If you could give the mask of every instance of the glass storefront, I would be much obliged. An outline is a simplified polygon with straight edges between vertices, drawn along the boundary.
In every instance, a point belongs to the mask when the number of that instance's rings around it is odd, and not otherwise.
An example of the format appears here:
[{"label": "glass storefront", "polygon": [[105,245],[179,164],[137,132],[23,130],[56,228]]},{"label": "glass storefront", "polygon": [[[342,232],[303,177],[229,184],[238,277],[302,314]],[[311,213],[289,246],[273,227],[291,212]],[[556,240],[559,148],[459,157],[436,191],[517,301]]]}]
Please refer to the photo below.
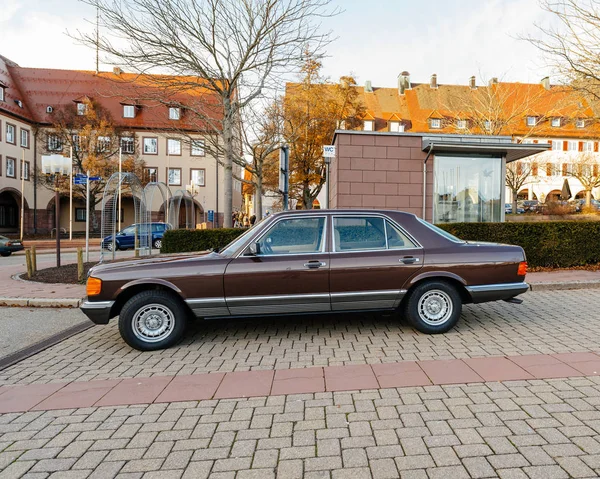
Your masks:
[{"label": "glass storefront", "polygon": [[444,156],[436,155],[434,162],[434,204],[433,217],[434,223],[475,222],[497,222],[502,221],[502,192],[504,185],[503,161],[501,157],[479,156]]}]

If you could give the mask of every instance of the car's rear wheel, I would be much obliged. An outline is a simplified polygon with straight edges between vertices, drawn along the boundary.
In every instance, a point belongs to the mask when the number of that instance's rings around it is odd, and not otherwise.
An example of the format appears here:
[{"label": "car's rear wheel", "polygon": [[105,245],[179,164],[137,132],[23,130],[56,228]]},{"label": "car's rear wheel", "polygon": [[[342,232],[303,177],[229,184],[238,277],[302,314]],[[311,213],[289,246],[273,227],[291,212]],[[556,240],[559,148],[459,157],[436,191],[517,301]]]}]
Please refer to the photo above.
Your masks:
[{"label": "car's rear wheel", "polygon": [[152,290],[139,293],[128,300],[121,310],[119,317],[119,326],[120,334],[127,344],[136,349],[143,351],[149,351],[167,348],[178,342],[184,334],[187,320],[187,312],[180,299],[173,294],[165,291]]},{"label": "car's rear wheel", "polygon": [[[112,241],[105,243],[105,249],[111,252],[112,252],[113,248],[113,243]],[[117,243],[115,241],[115,250],[118,251],[119,249],[119,247]]]},{"label": "car's rear wheel", "polygon": [[156,249],[161,249],[162,247],[162,240],[157,238],[153,242],[153,248]]},{"label": "car's rear wheel", "polygon": [[442,281],[433,281],[423,283],[417,286],[411,293],[405,304],[404,311],[404,315],[416,329],[424,333],[431,334],[435,334],[447,332],[455,326],[459,319],[462,309],[462,301],[460,295],[454,286]]},{"label": "car's rear wheel", "polygon": [[6,257],[10,256],[12,252],[8,251],[4,251],[6,252],[0,252],[0,256],[5,257]]}]

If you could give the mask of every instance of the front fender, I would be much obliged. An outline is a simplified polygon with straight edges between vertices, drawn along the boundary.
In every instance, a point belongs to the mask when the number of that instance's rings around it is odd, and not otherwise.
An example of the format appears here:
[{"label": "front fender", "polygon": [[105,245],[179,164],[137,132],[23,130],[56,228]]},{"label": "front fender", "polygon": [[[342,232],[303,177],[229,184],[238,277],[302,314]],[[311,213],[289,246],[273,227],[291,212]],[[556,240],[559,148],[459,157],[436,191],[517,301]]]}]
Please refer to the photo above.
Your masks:
[{"label": "front fender", "polygon": [[175,292],[182,296],[182,291],[177,286],[170,282],[159,278],[143,278],[131,281],[125,284],[116,291],[114,295],[113,299],[115,299],[119,296],[125,291],[130,288],[139,285],[146,285],[153,284],[160,285],[169,289]]}]

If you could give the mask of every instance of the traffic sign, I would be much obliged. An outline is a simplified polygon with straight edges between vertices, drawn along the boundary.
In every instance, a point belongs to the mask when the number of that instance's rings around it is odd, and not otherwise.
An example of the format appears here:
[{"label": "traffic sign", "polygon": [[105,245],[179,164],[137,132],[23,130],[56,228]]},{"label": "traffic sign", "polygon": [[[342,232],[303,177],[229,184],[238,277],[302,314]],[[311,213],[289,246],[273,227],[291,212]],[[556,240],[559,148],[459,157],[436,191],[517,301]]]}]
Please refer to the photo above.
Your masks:
[{"label": "traffic sign", "polygon": [[74,184],[79,185],[85,185],[87,182],[87,177],[74,177]]},{"label": "traffic sign", "polygon": [[208,222],[214,222],[214,210],[208,210],[208,219],[207,217]]},{"label": "traffic sign", "polygon": [[323,148],[323,157],[326,158],[334,158],[335,156],[335,151],[336,147],[333,145],[324,145]]},{"label": "traffic sign", "polygon": [[101,177],[99,176],[91,176],[90,178],[89,176],[89,181],[100,181],[101,179]]}]

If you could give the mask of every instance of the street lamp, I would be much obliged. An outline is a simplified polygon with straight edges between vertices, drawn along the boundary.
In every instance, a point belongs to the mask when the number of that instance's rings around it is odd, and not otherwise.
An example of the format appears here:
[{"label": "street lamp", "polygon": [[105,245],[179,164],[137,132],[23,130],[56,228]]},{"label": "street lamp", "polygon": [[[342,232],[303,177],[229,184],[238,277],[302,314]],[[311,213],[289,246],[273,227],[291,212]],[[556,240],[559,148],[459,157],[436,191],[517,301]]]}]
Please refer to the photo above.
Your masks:
[{"label": "street lamp", "polygon": [[41,162],[43,172],[54,182],[55,192],[55,216],[56,238],[56,266],[60,268],[60,205],[59,180],[61,176],[70,176],[72,169],[72,161],[70,158],[59,155],[50,155],[46,156],[42,156]]}]

